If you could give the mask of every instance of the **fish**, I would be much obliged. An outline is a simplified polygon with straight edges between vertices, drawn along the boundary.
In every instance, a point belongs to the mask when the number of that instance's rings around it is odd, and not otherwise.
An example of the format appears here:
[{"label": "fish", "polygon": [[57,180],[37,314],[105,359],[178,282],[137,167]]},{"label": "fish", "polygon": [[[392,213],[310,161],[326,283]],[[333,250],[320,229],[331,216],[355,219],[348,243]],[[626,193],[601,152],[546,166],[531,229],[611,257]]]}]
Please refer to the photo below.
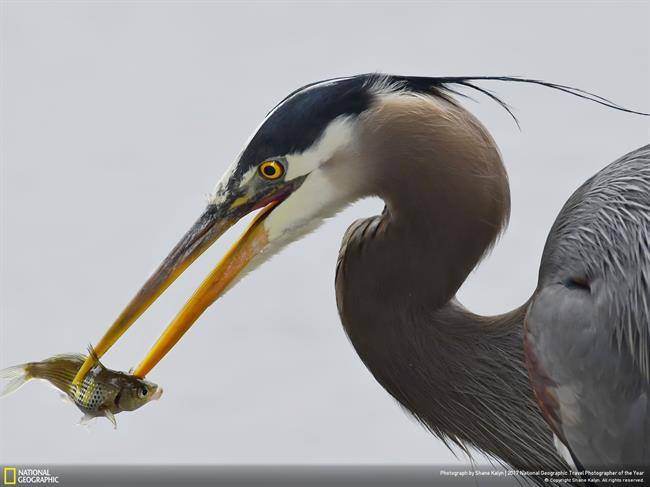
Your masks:
[{"label": "fish", "polygon": [[79,423],[84,424],[97,417],[105,417],[117,428],[115,414],[125,411],[133,411],[162,396],[163,389],[156,384],[130,374],[106,368],[99,360],[91,346],[88,351],[94,362],[94,366],[80,384],[73,384],[74,377],[87,357],[82,354],[64,354],[56,355],[41,361],[25,363],[0,370],[0,378],[9,381],[0,394],[0,398],[11,394],[33,378],[47,381],[62,392],[64,397],[74,403],[84,414]]}]

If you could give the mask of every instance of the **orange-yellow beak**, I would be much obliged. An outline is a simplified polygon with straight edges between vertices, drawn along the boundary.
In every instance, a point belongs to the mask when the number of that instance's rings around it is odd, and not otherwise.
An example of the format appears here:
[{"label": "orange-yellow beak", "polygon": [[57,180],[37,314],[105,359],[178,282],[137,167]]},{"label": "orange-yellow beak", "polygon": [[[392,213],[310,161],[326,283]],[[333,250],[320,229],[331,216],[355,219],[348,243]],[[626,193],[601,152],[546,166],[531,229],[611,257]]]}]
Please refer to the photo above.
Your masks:
[{"label": "orange-yellow beak", "polygon": [[[239,201],[235,204],[219,207],[211,204],[146,282],[94,348],[100,358],[185,269],[230,227],[244,215],[254,209],[255,205],[242,205]],[[164,357],[198,318],[224,291],[228,286],[246,266],[254,256],[263,251],[268,244],[268,240],[263,221],[280,202],[281,198],[267,200],[268,202],[256,216],[247,229],[204,281],[170,324],[134,372],[136,376],[143,377]],[[93,359],[89,357],[75,376],[74,383],[80,383],[94,364]]]},{"label": "orange-yellow beak", "polygon": [[277,203],[273,202],[260,211],[244,233],[206,278],[165,330],[143,360],[135,370],[133,374],[138,377],[142,378],[167,354],[206,309],[225,291],[228,286],[246,266],[254,256],[262,252],[268,243],[267,235],[262,224],[263,221]]}]

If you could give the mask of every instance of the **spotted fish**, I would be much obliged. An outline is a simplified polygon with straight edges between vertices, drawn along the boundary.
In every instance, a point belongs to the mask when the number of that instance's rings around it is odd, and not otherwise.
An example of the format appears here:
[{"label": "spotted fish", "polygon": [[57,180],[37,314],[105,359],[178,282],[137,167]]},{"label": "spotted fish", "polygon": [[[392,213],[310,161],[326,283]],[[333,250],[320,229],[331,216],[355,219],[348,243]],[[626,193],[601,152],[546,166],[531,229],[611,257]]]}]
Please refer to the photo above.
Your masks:
[{"label": "spotted fish", "polygon": [[96,362],[80,385],[73,385],[73,379],[87,357],[81,354],[69,354],[57,355],[39,362],[30,362],[0,370],[0,379],[9,380],[0,397],[10,394],[31,379],[40,379],[48,381],[58,389],[84,413],[81,422],[84,423],[96,417],[104,416],[116,426],[115,414],[124,411],[132,411],[161,396],[162,388],[153,383],[126,373],[107,369],[94,354],[92,347],[89,352]]}]

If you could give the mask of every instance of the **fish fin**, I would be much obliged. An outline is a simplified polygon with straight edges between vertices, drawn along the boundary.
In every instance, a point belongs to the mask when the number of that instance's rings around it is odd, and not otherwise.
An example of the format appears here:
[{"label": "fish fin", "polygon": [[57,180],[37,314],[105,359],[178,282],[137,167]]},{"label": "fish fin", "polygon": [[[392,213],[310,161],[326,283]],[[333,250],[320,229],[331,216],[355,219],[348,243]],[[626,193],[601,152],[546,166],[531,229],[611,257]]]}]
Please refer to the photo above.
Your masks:
[{"label": "fish fin", "polygon": [[62,392],[59,394],[61,401],[66,403],[70,403],[74,404],[74,401],[70,398],[68,394]]},{"label": "fish fin", "polygon": [[9,395],[14,392],[26,383],[30,379],[25,376],[21,376],[10,380],[0,393],[0,397],[4,397]]},{"label": "fish fin", "polygon": [[89,344],[87,350],[88,348],[89,357],[91,357],[95,365],[100,367],[100,368],[105,370],[106,368],[101,362],[98,355],[95,350],[92,344]]},{"label": "fish fin", "polygon": [[90,415],[86,413],[80,418],[79,425],[88,426],[89,423],[94,419],[95,419],[95,416]]},{"label": "fish fin", "polygon": [[85,361],[86,357],[86,356],[80,353],[70,354],[72,353],[65,353],[63,354],[57,354],[50,357],[42,361],[41,362],[41,363],[54,361],[59,359],[76,360]]},{"label": "fish fin", "polygon": [[9,381],[0,393],[0,397],[7,396],[14,392],[32,378],[32,377],[28,375],[26,365],[18,365],[0,370],[0,379],[8,379]]},{"label": "fish fin", "polygon": [[0,370],[0,379],[12,379],[26,374],[26,365],[24,364],[8,367]]},{"label": "fish fin", "polygon": [[113,424],[114,429],[117,429],[117,424],[116,419],[113,413],[108,409],[104,409],[104,414],[107,419]]}]

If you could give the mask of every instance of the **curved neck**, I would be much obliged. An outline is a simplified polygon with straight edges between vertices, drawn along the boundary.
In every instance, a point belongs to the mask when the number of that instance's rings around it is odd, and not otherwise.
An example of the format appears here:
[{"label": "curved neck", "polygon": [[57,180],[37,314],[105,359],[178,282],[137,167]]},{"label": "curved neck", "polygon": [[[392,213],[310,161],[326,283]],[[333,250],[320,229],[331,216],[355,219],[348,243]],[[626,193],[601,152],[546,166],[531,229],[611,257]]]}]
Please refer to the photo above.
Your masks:
[{"label": "curved neck", "polygon": [[564,469],[553,448],[550,431],[537,409],[525,368],[522,345],[522,325],[527,305],[503,315],[483,318],[468,311],[454,300],[457,290],[495,240],[506,223],[509,211],[509,196],[507,178],[494,142],[476,119],[450,101],[398,95],[383,102],[370,116],[372,129],[362,133],[377,178],[372,182],[374,192],[386,201],[384,214],[354,223],[345,236],[337,270],[337,302],[342,322],[357,352],[382,386],[439,437],[461,445],[472,445],[517,467],[545,466]]},{"label": "curved neck", "polygon": [[366,116],[364,127],[373,127],[367,130],[361,129],[360,140],[368,148],[369,173],[377,176],[370,183],[374,192],[386,202],[387,210],[383,217],[385,230],[376,240],[376,256],[392,262],[382,271],[387,282],[411,280],[403,283],[409,292],[421,297],[427,303],[441,305],[452,298],[467,276],[494,242],[507,222],[510,206],[509,188],[506,173],[495,143],[487,131],[474,116],[458,105],[443,98],[428,98],[396,95],[385,99]]},{"label": "curved neck", "polygon": [[[470,445],[506,462],[516,468],[526,469],[542,466],[559,470],[566,468],[554,450],[551,432],[538,410],[525,367],[522,343],[523,323],[528,303],[504,315],[485,317],[473,314],[448,296],[453,293],[465,271],[450,275],[449,253],[437,258],[426,257],[426,251],[414,250],[413,239],[407,237],[392,242],[379,236],[397,234],[399,224],[377,217],[359,222],[348,234],[346,247],[337,270],[337,303],[344,328],[359,356],[377,380],[391,395],[441,439],[448,440],[464,448]],[[392,253],[381,251],[385,244],[391,247]]]}]

